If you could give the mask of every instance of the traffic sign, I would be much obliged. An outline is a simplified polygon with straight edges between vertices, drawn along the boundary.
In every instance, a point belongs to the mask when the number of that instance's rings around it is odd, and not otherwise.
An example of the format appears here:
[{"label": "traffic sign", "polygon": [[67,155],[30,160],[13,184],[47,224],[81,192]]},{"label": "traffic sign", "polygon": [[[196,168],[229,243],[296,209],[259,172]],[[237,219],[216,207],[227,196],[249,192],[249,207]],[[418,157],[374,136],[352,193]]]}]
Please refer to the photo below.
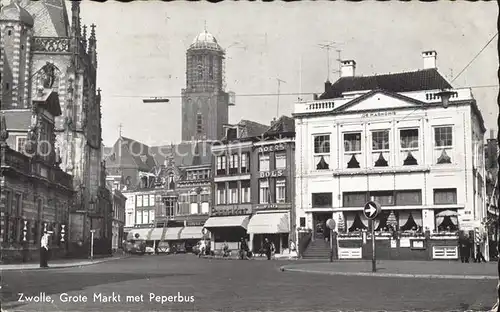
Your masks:
[{"label": "traffic sign", "polygon": [[375,201],[368,201],[365,205],[363,211],[366,218],[372,220],[374,219],[380,214],[381,210],[381,206]]},{"label": "traffic sign", "polygon": [[327,227],[331,229],[332,230],[334,230],[336,225],[335,221],[334,220],[330,218],[330,220],[329,218],[326,222]]}]

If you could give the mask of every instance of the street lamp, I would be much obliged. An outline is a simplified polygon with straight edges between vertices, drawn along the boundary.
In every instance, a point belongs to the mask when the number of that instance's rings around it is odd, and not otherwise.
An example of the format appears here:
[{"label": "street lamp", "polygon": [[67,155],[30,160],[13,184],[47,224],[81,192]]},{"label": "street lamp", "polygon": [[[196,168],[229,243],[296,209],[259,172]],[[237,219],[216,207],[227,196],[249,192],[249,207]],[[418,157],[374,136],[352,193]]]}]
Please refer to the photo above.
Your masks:
[{"label": "street lamp", "polygon": [[445,89],[444,89],[439,92],[435,94],[435,95],[440,97],[441,99],[442,104],[444,108],[448,108],[449,104],[449,101],[452,96],[457,94],[456,92]]}]

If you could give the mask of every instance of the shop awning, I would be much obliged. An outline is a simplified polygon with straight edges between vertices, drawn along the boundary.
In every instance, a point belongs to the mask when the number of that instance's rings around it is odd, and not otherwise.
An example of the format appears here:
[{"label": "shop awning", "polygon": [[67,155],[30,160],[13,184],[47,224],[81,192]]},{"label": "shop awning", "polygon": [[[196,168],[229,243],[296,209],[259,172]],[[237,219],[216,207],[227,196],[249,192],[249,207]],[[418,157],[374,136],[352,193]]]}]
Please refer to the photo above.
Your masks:
[{"label": "shop awning", "polygon": [[246,229],[249,221],[249,216],[223,216],[219,217],[210,217],[205,223],[204,227],[207,228],[234,227],[241,227]]},{"label": "shop awning", "polygon": [[203,237],[203,227],[199,226],[192,226],[188,227],[184,227],[183,229],[180,233],[180,238],[183,239],[202,239]]},{"label": "shop awning", "polygon": [[[127,237],[129,238],[127,239],[138,240],[151,240],[150,235],[155,228],[134,228],[132,229],[131,229]],[[137,236],[138,233],[138,238]]]},{"label": "shop awning", "polygon": [[261,214],[257,214],[252,217],[249,222],[247,232],[253,234],[268,234],[285,233],[289,233],[290,229],[289,222],[289,213],[263,213]]}]

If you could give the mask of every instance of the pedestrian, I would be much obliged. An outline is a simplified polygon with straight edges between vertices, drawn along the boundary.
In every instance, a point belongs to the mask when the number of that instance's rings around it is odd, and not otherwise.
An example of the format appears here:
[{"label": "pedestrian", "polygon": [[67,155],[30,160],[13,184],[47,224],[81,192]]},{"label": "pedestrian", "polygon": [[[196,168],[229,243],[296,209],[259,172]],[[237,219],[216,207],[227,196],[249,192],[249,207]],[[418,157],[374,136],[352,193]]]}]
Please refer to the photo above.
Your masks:
[{"label": "pedestrian", "polygon": [[459,249],[461,261],[463,263],[469,263],[470,251],[469,241],[467,235],[464,235],[464,236],[459,242],[460,251]]},{"label": "pedestrian", "polygon": [[49,240],[49,235],[48,233],[44,233],[41,239],[40,248],[40,267],[43,268],[48,268],[48,259],[49,245],[48,238]]},{"label": "pedestrian", "polygon": [[267,257],[267,260],[271,260],[271,245],[268,239],[269,238],[265,238],[264,244],[263,248],[264,246],[264,251]]},{"label": "pedestrian", "polygon": [[272,242],[270,243],[271,251],[271,258],[274,259],[275,257],[276,250],[274,242]]},{"label": "pedestrian", "polygon": [[200,246],[199,249],[198,257],[202,257],[205,253],[206,246],[205,244],[205,240],[201,240]]},{"label": "pedestrian", "polygon": [[249,248],[247,243],[245,239],[243,238],[241,238],[240,243],[240,259],[243,260],[248,260],[248,252]]},{"label": "pedestrian", "polygon": [[476,244],[476,255],[474,261],[476,263],[486,262],[486,261],[481,251],[481,249],[480,244]]}]

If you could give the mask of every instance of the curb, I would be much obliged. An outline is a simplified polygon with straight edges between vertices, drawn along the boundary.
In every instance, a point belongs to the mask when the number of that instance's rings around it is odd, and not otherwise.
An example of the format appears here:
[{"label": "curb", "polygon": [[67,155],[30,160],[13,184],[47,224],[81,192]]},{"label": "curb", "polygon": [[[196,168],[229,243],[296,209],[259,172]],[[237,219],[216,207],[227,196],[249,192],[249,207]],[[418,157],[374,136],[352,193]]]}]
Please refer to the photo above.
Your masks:
[{"label": "curb", "polygon": [[[64,264],[58,265],[50,266],[47,268],[42,268],[35,266],[36,267],[14,268],[10,268],[8,267],[4,268],[0,268],[0,272],[5,271],[22,271],[31,270],[29,271],[36,270],[48,270],[61,269],[75,267],[79,267],[93,265],[111,261],[120,260],[125,259],[131,257],[129,256],[123,256],[125,257],[114,258],[112,257],[107,259],[90,261],[84,262],[80,262]],[[5,310],[0,311],[5,312]]]},{"label": "curb", "polygon": [[450,275],[428,274],[414,274],[392,273],[383,273],[361,272],[346,272],[324,271],[320,271],[301,269],[288,268],[281,266],[279,271],[286,272],[295,272],[317,274],[329,275],[344,276],[383,277],[396,278],[420,278],[443,279],[457,279],[480,280],[494,280],[498,281],[498,276],[478,275]]}]

